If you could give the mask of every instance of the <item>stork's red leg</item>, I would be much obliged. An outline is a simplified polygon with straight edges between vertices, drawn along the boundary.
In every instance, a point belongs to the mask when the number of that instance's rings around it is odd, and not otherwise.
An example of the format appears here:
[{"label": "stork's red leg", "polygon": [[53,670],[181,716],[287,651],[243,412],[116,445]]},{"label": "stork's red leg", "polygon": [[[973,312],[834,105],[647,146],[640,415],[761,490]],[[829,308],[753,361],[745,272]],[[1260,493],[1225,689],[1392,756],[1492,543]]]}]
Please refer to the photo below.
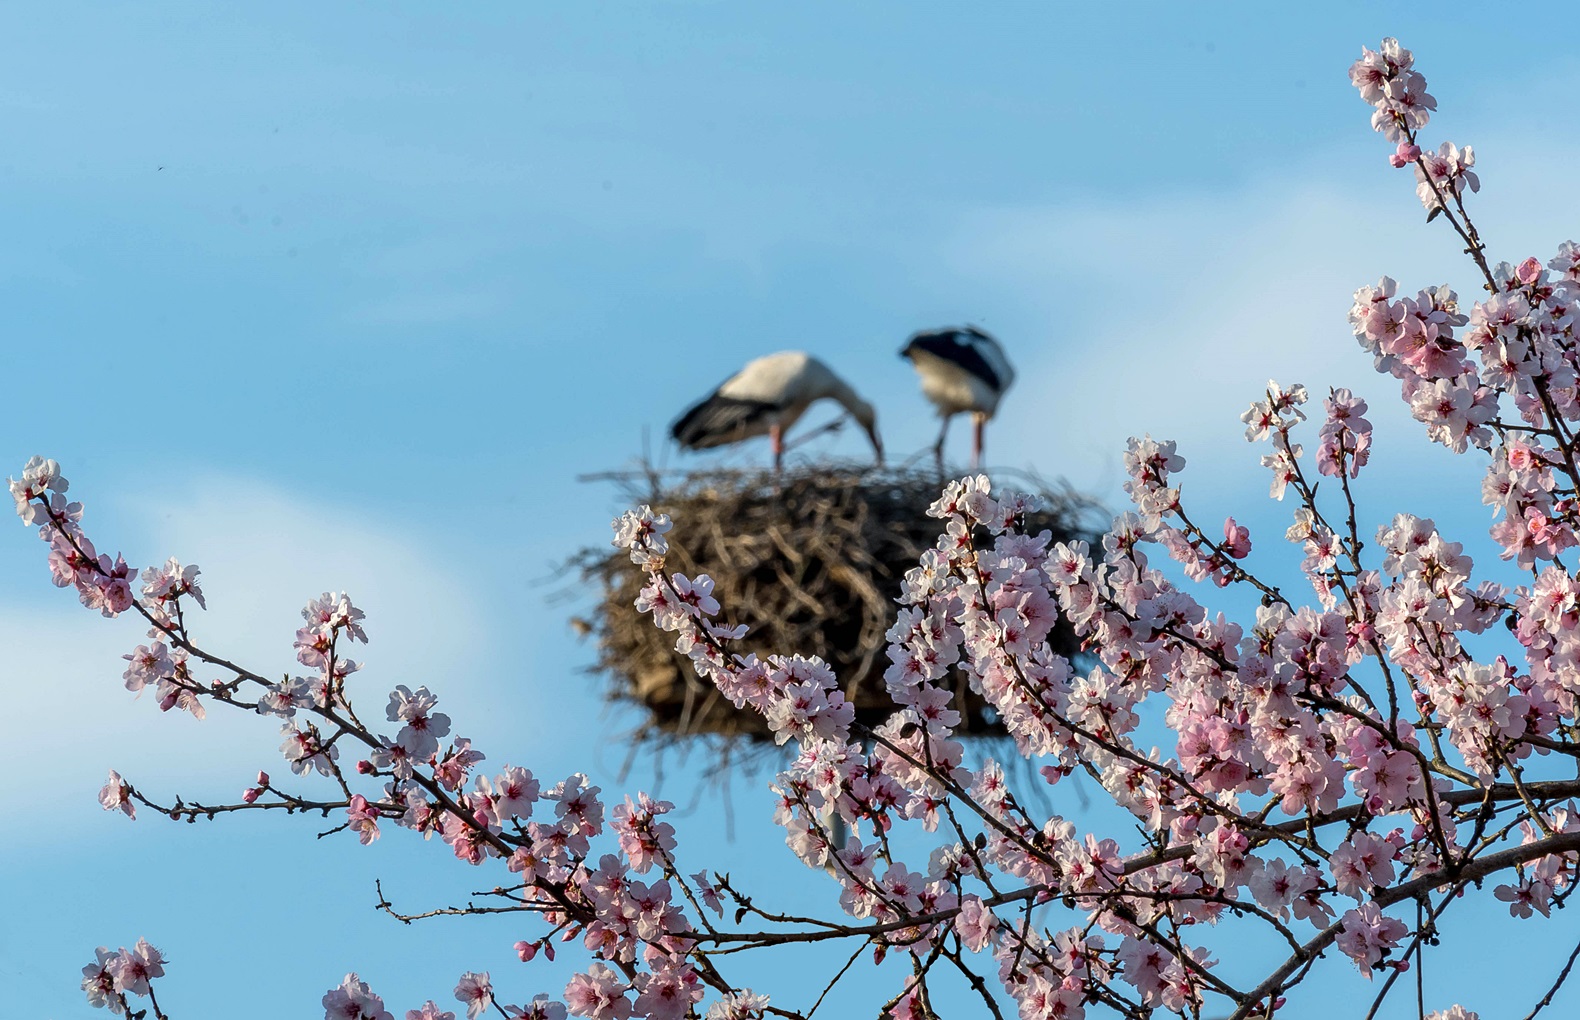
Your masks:
[{"label": "stork's red leg", "polygon": [[770,435],[773,458],[773,469],[776,474],[782,469],[783,442],[783,433],[780,425],[776,424],[770,426]]}]

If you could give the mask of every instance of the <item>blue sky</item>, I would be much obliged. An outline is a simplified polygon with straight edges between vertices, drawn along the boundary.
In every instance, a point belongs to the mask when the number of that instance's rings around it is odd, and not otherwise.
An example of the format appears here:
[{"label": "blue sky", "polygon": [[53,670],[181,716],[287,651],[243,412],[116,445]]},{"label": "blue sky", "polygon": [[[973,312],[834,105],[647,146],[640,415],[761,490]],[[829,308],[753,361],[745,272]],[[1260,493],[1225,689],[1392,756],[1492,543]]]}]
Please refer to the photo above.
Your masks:
[{"label": "blue sky", "polygon": [[[1289,508],[1265,501],[1265,479],[1234,418],[1268,377],[1351,387],[1373,398],[1380,435],[1367,508],[1434,514],[1486,558],[1475,466],[1427,445],[1354,344],[1342,319],[1352,290],[1386,272],[1410,286],[1474,280],[1441,229],[1429,228],[1343,74],[1361,46],[1393,33],[1414,49],[1443,108],[1428,135],[1476,144],[1487,195],[1474,206],[1496,255],[1546,254],[1575,230],[1541,206],[1571,207],[1576,57],[1567,37],[1467,6],[1323,5],[1320,12],[1231,5],[651,4],[219,7],[152,4],[8,8],[0,38],[0,281],[7,402],[0,458],[12,473],[34,452],[61,459],[97,539],[142,566],[173,554],[204,567],[213,608],[204,633],[264,671],[288,669],[297,608],[322,590],[345,588],[370,609],[367,693],[425,682],[495,764],[523,763],[545,777],[586,769],[611,793],[652,784],[645,764],[622,785],[609,735],[631,721],[605,712],[551,576],[576,548],[605,541],[615,495],[576,476],[623,465],[683,407],[752,355],[794,346],[821,353],[875,402],[891,453],[920,451],[937,427],[896,350],[913,329],[971,320],[998,332],[1022,374],[988,436],[991,461],[1060,475],[1118,505],[1124,437],[1145,431],[1180,438],[1203,519],[1232,512],[1255,527],[1265,569],[1291,569],[1274,536]],[[476,876],[393,830],[370,851],[281,819],[182,827],[102,815],[92,798],[112,765],[151,791],[230,798],[260,765],[281,774],[274,730],[251,719],[169,719],[120,691],[120,654],[141,640],[136,625],[93,618],[48,584],[39,544],[20,527],[0,548],[0,625],[14,722],[0,760],[0,865],[0,985],[19,1016],[87,1016],[75,977],[95,945],[150,937],[175,961],[165,1002],[178,1017],[312,1015],[322,991],[356,968],[401,1009],[447,994],[461,970],[489,968],[514,999],[563,984],[564,967],[516,964],[508,946],[527,929],[504,922],[402,928],[372,912],[374,875],[413,909],[468,893]],[[734,842],[715,803],[688,818],[692,866],[731,870],[825,907],[832,887],[794,869],[754,784],[736,783]],[[1463,966],[1563,953],[1573,936],[1564,920],[1517,926],[1466,912],[1500,937],[1444,947],[1428,972],[1474,1007],[1528,987]],[[869,1014],[903,979],[892,967],[852,986],[847,1008]],[[1297,1017],[1366,991],[1340,961],[1332,989],[1295,1003]],[[797,992],[767,961],[742,965],[768,991]],[[696,764],[669,769],[668,793],[685,799]],[[861,450],[849,437],[815,447],[820,456]]]}]

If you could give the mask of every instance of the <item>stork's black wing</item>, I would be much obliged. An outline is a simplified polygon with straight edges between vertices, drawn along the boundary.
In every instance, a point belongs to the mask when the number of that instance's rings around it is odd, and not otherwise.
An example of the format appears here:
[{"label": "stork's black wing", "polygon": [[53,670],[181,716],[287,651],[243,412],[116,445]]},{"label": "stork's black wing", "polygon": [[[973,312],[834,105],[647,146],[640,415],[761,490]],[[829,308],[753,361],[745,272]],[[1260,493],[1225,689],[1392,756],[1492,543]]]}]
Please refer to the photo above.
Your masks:
[{"label": "stork's black wing", "polygon": [[727,397],[715,393],[694,405],[671,425],[671,437],[684,448],[699,449],[727,444],[765,431],[766,419],[779,408],[771,403]]},{"label": "stork's black wing", "polygon": [[992,340],[973,328],[968,330],[944,330],[918,333],[912,336],[900,353],[903,357],[911,357],[913,352],[919,350],[954,364],[964,371],[980,379],[995,390],[1003,390],[1004,382],[976,345],[982,340]]}]

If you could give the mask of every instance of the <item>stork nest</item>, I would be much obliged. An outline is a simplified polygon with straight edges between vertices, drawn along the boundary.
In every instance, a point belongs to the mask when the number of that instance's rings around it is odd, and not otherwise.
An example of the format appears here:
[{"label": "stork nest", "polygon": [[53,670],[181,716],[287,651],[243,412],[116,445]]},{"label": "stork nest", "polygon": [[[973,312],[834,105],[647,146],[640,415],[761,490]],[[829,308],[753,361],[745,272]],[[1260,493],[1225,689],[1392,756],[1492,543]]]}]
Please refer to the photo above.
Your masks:
[{"label": "stork nest", "polygon": [[[694,472],[668,480],[649,470],[595,476],[617,482],[627,503],[646,503],[676,519],[665,564],[670,569],[713,576],[725,623],[749,625],[741,652],[818,655],[832,667],[859,720],[876,726],[896,709],[884,686],[886,632],[892,623],[903,576],[936,541],[942,523],[924,513],[942,489],[936,473],[914,469],[866,470],[810,465],[777,475],[724,471]],[[696,675],[689,660],[674,650],[673,639],[633,606],[645,578],[622,551],[586,549],[572,562],[585,580],[599,581],[601,596],[592,621],[575,621],[597,635],[598,658],[594,670],[606,676],[609,700],[638,706],[645,715],[634,736],[668,743],[699,736],[764,740],[770,735],[759,713],[738,708]],[[1055,541],[1094,538],[1098,504],[1066,487],[1022,474],[1010,478],[1015,488],[1042,496],[1046,507],[1026,520],[1029,531],[1050,530]],[[995,713],[957,668],[952,675],[963,734],[994,737],[1005,732]],[[1062,619],[1048,639],[1056,652],[1076,655],[1079,641]]]}]

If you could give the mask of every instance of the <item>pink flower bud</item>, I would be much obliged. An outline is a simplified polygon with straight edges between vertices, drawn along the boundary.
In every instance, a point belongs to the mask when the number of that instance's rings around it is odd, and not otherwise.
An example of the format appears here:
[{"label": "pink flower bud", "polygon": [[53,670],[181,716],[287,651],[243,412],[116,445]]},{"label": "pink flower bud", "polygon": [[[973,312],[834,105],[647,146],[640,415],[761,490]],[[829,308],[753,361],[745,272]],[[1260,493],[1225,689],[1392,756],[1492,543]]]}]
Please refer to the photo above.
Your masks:
[{"label": "pink flower bud", "polygon": [[1237,559],[1243,558],[1250,554],[1252,546],[1249,536],[1249,529],[1238,524],[1232,516],[1225,519],[1224,530],[1224,551],[1230,556]]},{"label": "pink flower bud", "polygon": [[270,782],[270,778],[267,772],[261,771],[258,774],[256,782],[259,787],[267,787]]},{"label": "pink flower bud", "polygon": [[1420,156],[1420,150],[1418,146],[1411,144],[1407,141],[1400,141],[1396,151],[1389,159],[1390,164],[1396,168],[1401,168],[1415,161]]},{"label": "pink flower bud", "polygon": [[262,791],[257,788],[249,788],[243,792],[242,798],[244,803],[251,804],[255,802]]},{"label": "pink flower bud", "polygon": [[1528,286],[1534,284],[1540,276],[1542,266],[1537,259],[1531,257],[1522,262],[1516,270],[1516,274],[1521,283]]},{"label": "pink flower bud", "polygon": [[356,767],[358,774],[369,775],[374,773],[375,769],[373,765],[369,760],[364,759],[358,761]]},{"label": "pink flower bud", "polygon": [[515,942],[514,947],[515,951],[522,962],[527,962],[534,958],[538,950],[538,946],[534,943],[523,940]]}]

